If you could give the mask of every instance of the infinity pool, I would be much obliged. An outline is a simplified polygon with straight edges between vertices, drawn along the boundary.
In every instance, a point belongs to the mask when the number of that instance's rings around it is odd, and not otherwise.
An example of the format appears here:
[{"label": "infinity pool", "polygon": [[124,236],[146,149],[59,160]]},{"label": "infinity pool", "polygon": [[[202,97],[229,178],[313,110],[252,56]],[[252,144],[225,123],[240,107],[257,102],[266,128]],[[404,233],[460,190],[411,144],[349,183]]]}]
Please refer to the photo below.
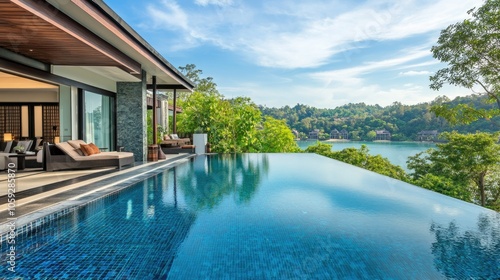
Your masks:
[{"label": "infinity pool", "polygon": [[8,271],[4,260],[0,276],[12,277],[70,279],[480,279],[500,279],[500,217],[498,213],[314,154],[245,154],[234,156],[201,156],[124,190],[118,194],[106,197],[52,221],[24,238],[18,248],[19,257],[15,273]]}]

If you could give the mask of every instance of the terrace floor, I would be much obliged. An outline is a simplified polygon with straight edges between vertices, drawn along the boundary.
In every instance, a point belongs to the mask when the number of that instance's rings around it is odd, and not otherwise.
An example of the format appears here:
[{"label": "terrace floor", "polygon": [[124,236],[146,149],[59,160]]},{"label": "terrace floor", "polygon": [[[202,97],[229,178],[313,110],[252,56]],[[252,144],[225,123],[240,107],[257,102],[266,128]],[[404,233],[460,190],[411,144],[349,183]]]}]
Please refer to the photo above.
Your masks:
[{"label": "terrace floor", "polygon": [[0,172],[0,234],[7,232],[7,223],[15,218],[17,228],[47,215],[70,207],[74,207],[125,187],[161,171],[168,166],[174,166],[196,155],[190,154],[168,154],[167,159],[154,162],[136,162],[135,166],[122,169],[110,168],[48,172],[38,170],[24,171],[15,174],[15,209],[12,216],[12,208],[9,210],[8,195],[8,175],[7,171]]}]

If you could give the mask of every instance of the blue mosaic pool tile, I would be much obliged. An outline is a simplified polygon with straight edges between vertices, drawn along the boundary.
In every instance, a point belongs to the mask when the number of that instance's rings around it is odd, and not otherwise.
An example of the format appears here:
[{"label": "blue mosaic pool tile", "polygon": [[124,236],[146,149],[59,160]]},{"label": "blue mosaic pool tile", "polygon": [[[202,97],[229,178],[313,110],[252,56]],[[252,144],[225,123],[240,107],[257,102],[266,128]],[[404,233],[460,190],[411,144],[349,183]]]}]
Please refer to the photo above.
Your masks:
[{"label": "blue mosaic pool tile", "polygon": [[[285,179],[300,173],[294,172],[286,178],[281,174],[289,174],[295,160],[287,155],[268,156],[274,172],[257,179],[255,174],[261,174],[254,162],[259,156],[251,156],[239,166],[237,162],[228,165],[235,174],[224,177],[228,172],[220,162],[186,164],[140,183],[41,222],[22,232],[18,275],[27,277],[66,279],[446,279],[496,279],[496,272],[488,269],[497,260],[498,247],[486,247],[482,256],[462,254],[465,261],[475,265],[449,275],[442,272],[452,266],[447,259],[443,262],[431,251],[441,248],[436,236],[430,229],[429,221],[444,224],[450,220],[445,215],[428,212],[416,214],[414,209],[405,214],[412,218],[406,221],[395,212],[380,208],[380,203],[370,199],[378,194],[368,187],[361,191],[343,186],[335,187],[335,182],[315,182],[318,166],[308,170],[312,177]],[[456,215],[452,216],[467,234],[481,236],[476,230],[475,219],[468,215],[464,218]],[[500,219],[489,218],[490,232],[482,233],[486,237],[500,235]],[[251,178],[251,186],[243,186],[237,178]],[[276,168],[285,165],[288,169],[275,176]],[[464,207],[452,200],[448,207]],[[485,265],[475,264],[473,258],[479,258]],[[295,163],[302,171],[305,167],[301,161]],[[370,182],[376,181],[378,177],[370,177]],[[345,193],[354,192],[353,199]],[[363,206],[363,199],[368,200],[367,206]],[[374,221],[378,214],[384,218]],[[327,170],[335,170],[335,164]],[[383,192],[382,197],[391,196]],[[246,169],[250,174],[243,174]]]}]

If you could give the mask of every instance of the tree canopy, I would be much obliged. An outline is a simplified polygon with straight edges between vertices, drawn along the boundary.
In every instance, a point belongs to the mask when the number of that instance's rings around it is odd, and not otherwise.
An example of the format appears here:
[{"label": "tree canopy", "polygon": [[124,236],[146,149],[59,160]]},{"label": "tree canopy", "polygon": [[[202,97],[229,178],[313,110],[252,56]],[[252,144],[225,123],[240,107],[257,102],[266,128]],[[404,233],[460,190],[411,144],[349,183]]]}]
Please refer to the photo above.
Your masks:
[{"label": "tree canopy", "polygon": [[298,146],[295,142],[291,129],[287,127],[285,123],[269,118],[263,118],[259,109],[249,98],[239,97],[232,99],[225,99],[223,95],[219,93],[213,80],[199,77],[202,72],[196,69],[193,64],[179,69],[189,71],[186,75],[194,81],[198,81],[194,92],[182,101],[183,113],[179,115],[178,131],[186,133],[201,132],[208,134],[208,139],[214,152],[227,153],[266,152],[295,152],[299,150]]},{"label": "tree canopy", "polygon": [[[498,127],[492,122],[484,119],[480,119],[472,123],[451,126],[445,119],[436,116],[430,109],[435,105],[443,105],[454,107],[460,104],[469,104],[477,109],[488,110],[494,109],[494,104],[485,104],[486,96],[471,95],[470,96],[460,97],[451,100],[445,96],[438,96],[434,101],[412,105],[406,105],[396,102],[388,106],[368,105],[363,103],[349,104],[330,109],[322,109],[300,104],[293,106],[284,106],[280,108],[259,107],[263,115],[286,121],[287,125],[298,132],[301,139],[306,139],[309,132],[317,128],[320,132],[320,140],[328,139],[332,130],[336,129],[340,132],[343,128],[347,131],[350,140],[373,140],[375,131],[386,129],[392,134],[392,141],[413,141],[418,139],[418,133],[424,130],[436,130],[440,132],[457,130],[462,133],[471,133],[477,131],[493,132],[498,131]],[[500,116],[492,120],[500,123]]]},{"label": "tree canopy", "polygon": [[444,194],[499,210],[500,185],[498,179],[500,175],[500,144],[497,145],[499,134],[480,133],[470,134],[461,134],[453,132],[441,135],[449,142],[438,144],[436,149],[432,149],[409,158],[408,163],[408,168],[414,172],[410,175],[416,184]]},{"label": "tree canopy", "polygon": [[437,45],[432,47],[433,56],[442,62],[447,63],[447,67],[439,70],[430,78],[431,82],[430,88],[438,91],[445,83],[473,90],[479,89],[479,93],[488,97],[485,101],[497,105],[491,109],[478,108],[465,103],[454,107],[444,104],[434,105],[433,110],[436,114],[445,118],[453,124],[465,123],[467,124],[479,119],[483,118],[488,120],[500,115],[500,0],[487,0],[482,7],[470,9],[467,13],[472,17],[449,26],[441,32]]},{"label": "tree canopy", "polygon": [[334,159],[353,165],[403,181],[408,181],[409,179],[405,171],[400,166],[394,165],[387,159],[379,155],[370,155],[369,150],[364,144],[360,149],[352,148],[347,148],[340,151],[332,151],[331,145],[319,142],[315,145],[310,146],[304,151],[306,152],[315,153]]}]

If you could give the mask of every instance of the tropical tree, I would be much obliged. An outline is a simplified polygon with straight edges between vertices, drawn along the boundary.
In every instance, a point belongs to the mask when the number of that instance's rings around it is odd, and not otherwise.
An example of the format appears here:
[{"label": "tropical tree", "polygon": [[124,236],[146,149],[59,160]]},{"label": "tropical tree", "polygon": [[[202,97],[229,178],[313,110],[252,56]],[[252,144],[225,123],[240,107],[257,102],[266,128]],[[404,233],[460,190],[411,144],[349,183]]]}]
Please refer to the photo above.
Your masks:
[{"label": "tropical tree", "polygon": [[[461,134],[453,132],[441,135],[449,142],[438,144],[436,149],[431,149],[408,159],[408,168],[414,171],[411,176],[415,183],[442,193],[466,200],[472,199],[472,201],[484,206],[495,208],[498,204],[500,192],[500,187],[497,180],[499,178],[500,152],[500,144],[497,145],[499,134],[480,133],[472,134]],[[426,180],[431,178],[434,184]]]},{"label": "tropical tree", "polygon": [[[211,78],[201,79],[198,75],[203,73],[197,69],[191,64],[181,68],[192,80],[198,82],[194,92],[183,101],[183,113],[179,117],[178,130],[185,133],[192,133],[196,131],[201,131],[208,134],[208,140],[214,152],[225,153],[268,152],[294,152],[299,150],[297,145],[294,141],[291,131],[284,122],[274,121],[267,119],[262,124],[262,116],[260,110],[249,98],[239,97],[232,99],[225,99],[223,95],[218,92],[216,85]],[[259,131],[260,126],[265,129]]]},{"label": "tropical tree", "polygon": [[284,120],[277,120],[272,117],[266,116],[262,125],[262,129],[258,131],[259,147],[259,152],[299,152],[300,149],[294,139],[294,135],[290,129],[286,124]]},{"label": "tropical tree", "polygon": [[441,69],[430,77],[432,89],[438,90],[446,83],[474,90],[479,87],[481,95],[486,95],[488,102],[496,104],[494,108],[488,110],[475,107],[468,104],[460,104],[455,107],[444,104],[435,105],[432,109],[437,115],[443,117],[453,124],[468,123],[484,118],[489,120],[495,116],[500,116],[500,0],[487,0],[482,7],[468,11],[471,17],[448,27],[442,31],[436,46],[432,47],[433,56],[437,59],[448,64],[446,68]]}]

